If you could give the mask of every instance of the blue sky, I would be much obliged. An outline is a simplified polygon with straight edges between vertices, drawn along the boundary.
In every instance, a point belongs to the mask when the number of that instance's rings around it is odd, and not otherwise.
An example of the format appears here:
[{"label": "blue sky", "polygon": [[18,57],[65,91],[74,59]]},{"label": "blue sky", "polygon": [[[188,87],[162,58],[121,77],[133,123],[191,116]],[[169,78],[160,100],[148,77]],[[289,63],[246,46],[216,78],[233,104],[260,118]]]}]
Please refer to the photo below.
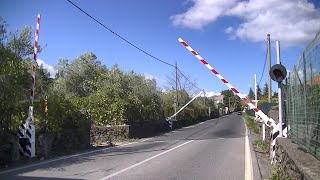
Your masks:
[{"label": "blue sky", "polygon": [[[227,88],[208,70],[177,41],[180,36],[214,67],[217,71],[243,94],[247,94],[250,86],[253,86],[253,77],[256,72],[259,81],[262,73],[266,50],[266,35],[270,32],[272,43],[272,64],[276,64],[275,45],[275,40],[279,40],[281,44],[281,55],[282,63],[290,70],[306,46],[320,29],[320,16],[319,5],[316,1],[296,0],[282,0],[281,4],[276,0],[269,0],[268,3],[258,0],[241,1],[237,0],[205,0],[201,1],[195,0],[168,0],[156,1],[144,0],[134,1],[130,0],[102,1],[73,0],[73,2],[120,35],[149,53],[171,64],[177,63],[182,72],[196,81],[197,86],[208,92],[218,93]],[[156,61],[132,47],[93,21],[65,0],[48,1],[34,0],[24,1],[10,0],[2,0],[0,8],[0,16],[7,21],[9,31],[20,29],[26,25],[34,27],[37,14],[41,13],[41,19],[39,43],[42,47],[46,47],[38,56],[48,67],[55,66],[60,58],[64,57],[71,60],[86,52],[92,52],[96,54],[99,60],[109,68],[114,64],[118,64],[120,68],[128,71],[132,70],[158,80],[158,86],[163,87],[174,68]],[[260,87],[267,81],[267,71],[265,71]]]}]

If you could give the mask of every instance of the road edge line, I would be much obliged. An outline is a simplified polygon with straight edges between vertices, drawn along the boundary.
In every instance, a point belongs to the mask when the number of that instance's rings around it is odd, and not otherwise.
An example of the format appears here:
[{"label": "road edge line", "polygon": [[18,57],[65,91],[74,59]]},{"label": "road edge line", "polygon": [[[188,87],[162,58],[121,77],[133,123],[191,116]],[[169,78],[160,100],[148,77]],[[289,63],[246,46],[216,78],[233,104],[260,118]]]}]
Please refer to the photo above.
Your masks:
[{"label": "road edge line", "polygon": [[245,120],[243,119],[245,126],[246,131],[245,132],[245,178],[243,179],[248,180],[253,180],[253,171],[252,160],[250,147],[249,142],[248,134],[248,130]]}]

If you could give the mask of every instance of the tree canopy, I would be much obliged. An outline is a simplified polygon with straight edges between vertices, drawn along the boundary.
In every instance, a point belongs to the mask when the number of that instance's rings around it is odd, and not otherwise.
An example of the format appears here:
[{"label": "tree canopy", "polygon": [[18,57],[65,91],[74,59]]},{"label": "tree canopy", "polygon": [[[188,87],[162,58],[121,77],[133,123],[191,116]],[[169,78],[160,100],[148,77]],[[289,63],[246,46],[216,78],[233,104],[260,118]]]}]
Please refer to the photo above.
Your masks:
[{"label": "tree canopy", "polygon": [[[127,124],[139,123],[147,121],[164,121],[166,117],[173,115],[174,111],[173,99],[178,93],[179,101],[178,108],[180,108],[192,98],[190,92],[190,85],[178,76],[179,88],[177,92],[173,88],[163,93],[157,89],[157,83],[155,79],[149,79],[144,76],[133,71],[126,72],[115,65],[109,68],[102,64],[100,59],[92,52],[86,52],[71,60],[66,58],[61,58],[55,67],[56,73],[55,77],[51,78],[49,72],[42,66],[38,66],[36,70],[36,74],[34,108],[35,123],[38,131],[43,131],[52,132],[70,128],[82,128],[91,125],[97,126]],[[1,130],[16,131],[18,127],[26,118],[28,107],[30,103],[31,73],[32,56],[33,52],[32,37],[31,29],[27,26],[20,30],[8,34],[5,23],[2,19],[0,26],[0,92],[0,126]],[[209,114],[208,109],[215,110],[215,106],[212,100],[205,97],[200,97],[193,102],[176,117],[179,119],[185,119],[190,121],[194,121],[205,118],[209,118]]]}]

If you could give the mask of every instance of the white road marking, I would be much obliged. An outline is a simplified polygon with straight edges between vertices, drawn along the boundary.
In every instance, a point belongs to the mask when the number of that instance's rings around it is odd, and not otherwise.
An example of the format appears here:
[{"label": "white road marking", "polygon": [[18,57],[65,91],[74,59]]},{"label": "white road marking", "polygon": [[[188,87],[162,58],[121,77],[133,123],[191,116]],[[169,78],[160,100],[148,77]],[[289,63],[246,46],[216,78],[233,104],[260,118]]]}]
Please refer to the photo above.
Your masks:
[{"label": "white road marking", "polygon": [[[7,170],[5,171],[1,171],[0,174],[3,174],[20,170],[37,166],[46,164],[57,161],[70,158],[79,156],[93,153],[102,151],[108,149],[113,148],[111,147],[113,146],[97,150],[81,153],[68,156],[65,156],[50,160],[43,162],[38,163],[24,166]],[[137,143],[146,141],[147,140],[152,139],[150,138],[140,141],[139,141],[123,144],[115,147],[117,147],[125,146]]]},{"label": "white road marking", "polygon": [[144,142],[152,139],[153,138],[146,138],[142,140],[139,142]]},{"label": "white road marking", "polygon": [[191,142],[195,140],[191,140],[189,141],[188,141],[184,143],[170,149],[158,154],[144,160],[140,162],[126,168],[112,174],[100,179],[101,180],[106,180],[118,175],[131,169],[145,163],[162,155],[174,150]]},{"label": "white road marking", "polygon": [[249,144],[248,131],[247,126],[245,122],[244,120],[246,132],[245,139],[245,180],[252,180],[253,178],[253,174],[252,161],[250,148]]},{"label": "white road marking", "polygon": [[205,122],[202,122],[198,124],[203,124]]}]

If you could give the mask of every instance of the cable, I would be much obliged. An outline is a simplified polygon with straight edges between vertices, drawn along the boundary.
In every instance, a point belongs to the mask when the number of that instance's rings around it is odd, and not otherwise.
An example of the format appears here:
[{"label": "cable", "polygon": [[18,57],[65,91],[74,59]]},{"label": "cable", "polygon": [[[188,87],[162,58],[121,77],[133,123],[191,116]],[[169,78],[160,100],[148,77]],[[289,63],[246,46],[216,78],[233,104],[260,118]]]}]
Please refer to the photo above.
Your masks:
[{"label": "cable", "polygon": [[110,29],[110,28],[106,26],[92,16],[90,14],[86,12],[78,6],[69,0],[67,0],[67,1],[79,10],[85,14],[93,20],[99,24],[103,27],[108,30],[115,35],[130,45],[147,55],[156,60],[163,63],[173,67],[175,67],[175,66],[158,58],[154,56],[142,49],[137,46],[126,39]]},{"label": "cable", "polygon": [[154,56],[144,50],[140,48],[123,37],[118,34],[102,23],[96,19],[88,13],[72,2],[73,1],[68,0],[67,1],[79,10],[85,14],[100,25],[118,37],[130,45],[147,55],[156,60],[170,66],[177,68],[182,75],[189,83],[195,87],[200,90],[202,90],[193,83],[183,74],[179,68],[174,65],[171,64],[162,60],[161,59]]},{"label": "cable", "polygon": [[261,77],[259,81],[258,86],[259,86],[263,77],[264,73],[267,60],[267,55],[268,51],[266,49],[265,60],[262,73]]},{"label": "cable", "polygon": [[203,90],[198,87],[187,78],[181,71],[177,66],[177,68],[178,70],[187,81],[192,85],[197,88],[197,89],[202,91]]}]

